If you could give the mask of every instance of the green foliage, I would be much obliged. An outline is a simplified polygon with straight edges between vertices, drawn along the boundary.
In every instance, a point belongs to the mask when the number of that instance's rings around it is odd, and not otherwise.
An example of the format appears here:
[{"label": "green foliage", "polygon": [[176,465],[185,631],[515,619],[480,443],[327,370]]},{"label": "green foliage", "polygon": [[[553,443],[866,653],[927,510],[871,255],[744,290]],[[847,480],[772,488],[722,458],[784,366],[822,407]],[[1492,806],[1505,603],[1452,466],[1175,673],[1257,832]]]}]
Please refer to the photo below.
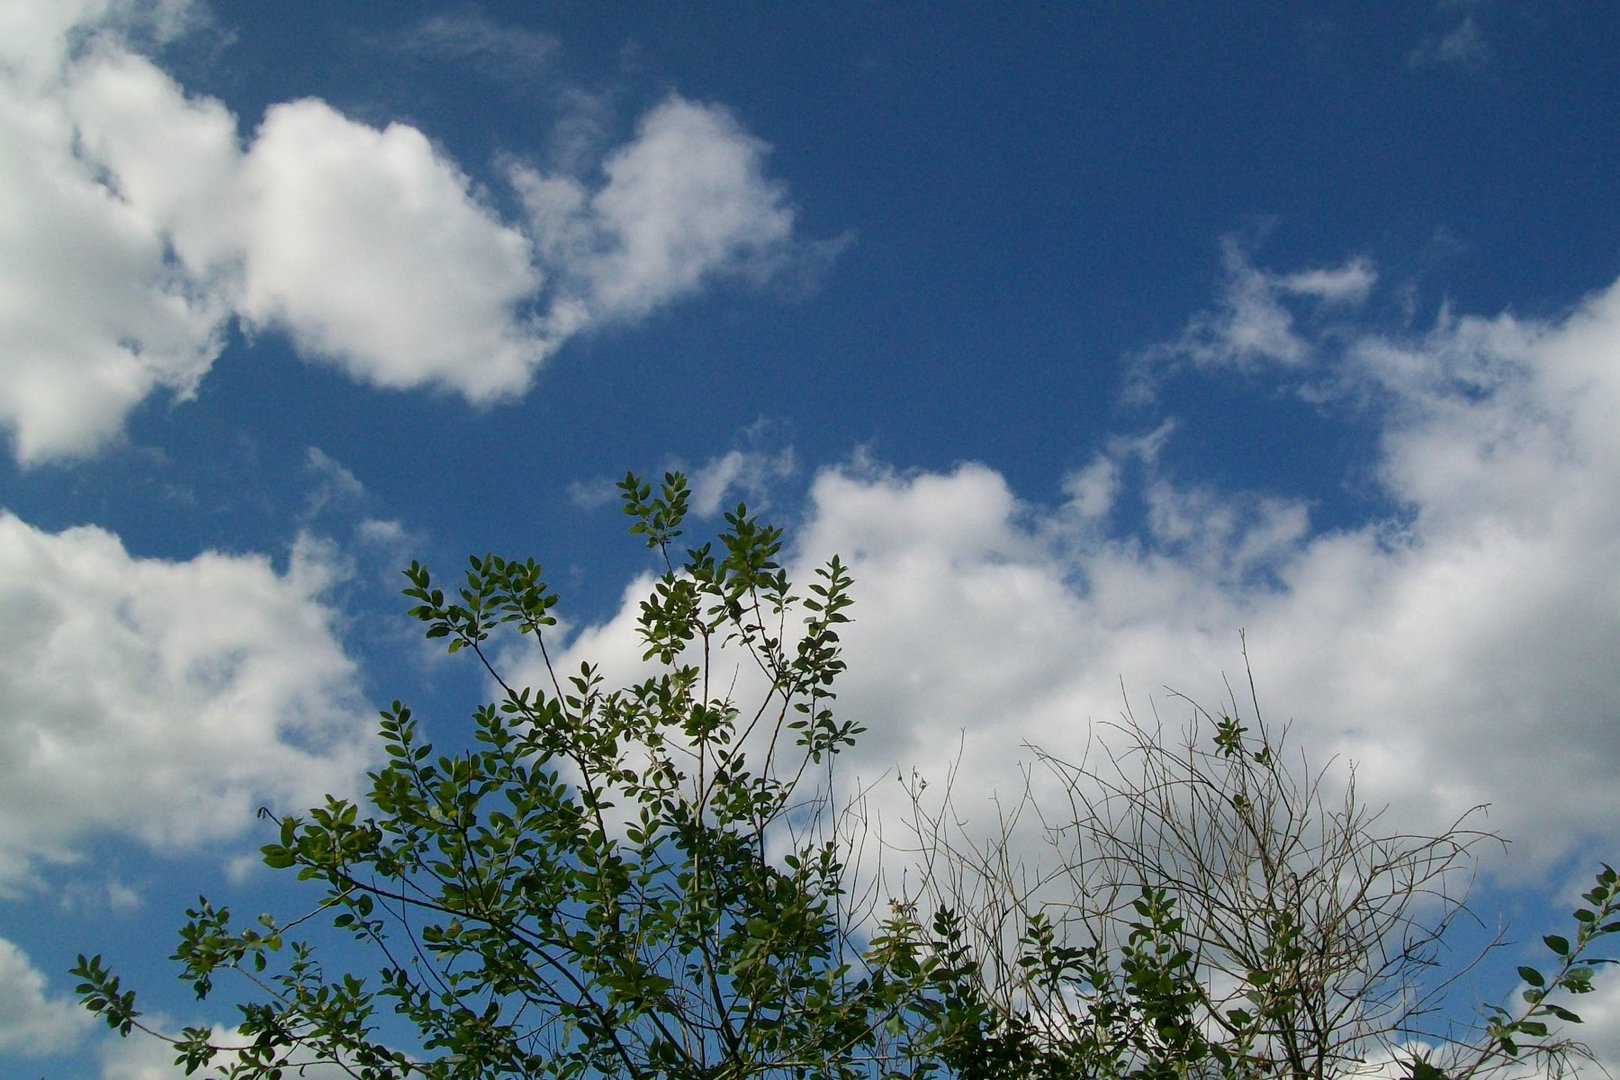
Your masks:
[{"label": "green foliage", "polygon": [[[779,562],[783,534],[737,506],[715,541],[674,556],[690,502],[685,478],[671,473],[656,492],[633,475],[619,485],[632,528],[661,559],[663,572],[640,610],[644,675],[630,686],[609,688],[595,666],[559,673],[549,651],[558,600],[536,562],[474,557],[455,586],[441,586],[417,563],[406,571],[412,615],[452,653],[472,653],[502,691],[474,713],[475,750],[439,753],[411,709],[396,700],[380,718],[386,765],[371,776],[369,806],[334,798],[304,815],[280,817],[263,861],[319,888],[317,906],[297,919],[241,927],[204,899],[189,913],[174,957],[201,1000],[225,971],[244,976],[260,993],[239,1009],[239,1039],[220,1069],[231,1077],[275,1077],[313,1060],[340,1064],[357,1077],[698,1077],[883,1075],[902,1068],[929,964],[918,959],[904,923],[891,922],[864,950],[852,941],[844,862],[827,824],[832,760],[859,732],[831,710],[852,580],[837,558],[820,568],[801,598]],[[382,958],[374,980],[324,971],[310,942],[292,939],[297,925],[317,915]],[[97,959],[80,959],[81,997],[123,1035],[141,1024],[133,999]],[[518,686],[507,679],[512,631],[537,647],[541,686]],[[215,1060],[206,1031],[170,1039],[188,1072]],[[400,1015],[421,1038],[417,1047],[388,1046],[376,1021],[381,1010]],[[758,688],[754,701],[733,700],[733,684]]]},{"label": "green foliage", "polygon": [[[630,474],[619,486],[626,515],[662,569],[639,610],[642,668],[628,685],[612,687],[594,665],[563,672],[552,659],[558,601],[535,561],[477,557],[447,586],[414,562],[406,572],[410,614],[452,653],[474,657],[499,693],[473,712],[474,747],[443,753],[408,706],[395,700],[380,716],[384,757],[364,804],[333,797],[302,815],[274,816],[262,860],[310,887],[312,906],[292,918],[241,922],[203,897],[188,911],[173,958],[200,1001],[226,976],[247,988],[228,1038],[204,1027],[157,1033],[100,956],[77,958],[80,999],[123,1037],[139,1029],[168,1041],[185,1073],[276,1080],[318,1063],[358,1078],[823,1078],[956,1076],[962,1080],[1326,1076],[1408,1028],[1412,969],[1426,966],[1460,902],[1447,883],[1477,835],[1456,828],[1438,837],[1380,836],[1350,790],[1334,805],[1316,773],[1285,769],[1281,741],[1233,709],[1179,744],[1131,721],[1104,768],[1042,756],[1070,810],[1037,809],[1056,867],[1026,866],[1010,834],[979,848],[949,834],[954,816],[915,809],[921,884],[895,897],[852,886],[845,821],[833,801],[835,759],[861,732],[832,709],[853,582],[835,556],[798,592],[781,563],[783,532],[736,507],[712,541],[678,552],[691,500],[685,477],[668,473],[657,488]],[[1549,1022],[1579,1022],[1562,1000],[1591,991],[1596,940],[1620,930],[1620,882],[1605,866],[1570,937],[1548,936],[1552,968],[1523,967],[1523,1008],[1494,1010],[1478,1043],[1409,1063],[1418,1080],[1469,1077],[1524,1056],[1555,1059],[1567,1049]],[[317,932],[352,937],[378,965],[370,977],[323,967]],[[1431,893],[1443,899],[1434,920],[1422,921]]]}]

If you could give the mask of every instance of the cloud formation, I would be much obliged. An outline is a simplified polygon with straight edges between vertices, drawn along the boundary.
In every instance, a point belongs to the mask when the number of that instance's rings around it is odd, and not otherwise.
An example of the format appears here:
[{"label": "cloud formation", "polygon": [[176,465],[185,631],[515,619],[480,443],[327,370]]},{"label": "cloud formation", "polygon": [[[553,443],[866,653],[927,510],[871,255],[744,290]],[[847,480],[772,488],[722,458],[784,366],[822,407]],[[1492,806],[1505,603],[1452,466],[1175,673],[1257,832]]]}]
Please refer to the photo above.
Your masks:
[{"label": "cloud formation", "polygon": [[[0,425],[11,430],[16,457],[25,462],[87,453],[120,431],[125,415],[143,398],[161,387],[182,397],[190,394],[220,349],[224,305],[218,297],[197,289],[165,255],[165,238],[149,212],[114,195],[74,153],[75,127],[59,73],[40,70],[24,26],[0,45],[0,140],[8,149],[0,158],[0,196],[11,209],[0,217]],[[192,162],[181,159],[174,170],[184,176]],[[52,28],[60,40],[68,28]]]},{"label": "cloud formation", "polygon": [[349,120],[322,102],[307,99],[269,109],[244,162],[243,281],[238,311],[251,322],[286,329],[304,355],[322,358],[361,381],[395,389],[437,384],[475,401],[492,400],[525,391],[534,368],[555,347],[520,310],[541,282],[526,238],[476,201],[468,180],[414,128],[395,123],[380,131]]},{"label": "cloud formation", "polygon": [[633,141],[609,154],[601,167],[606,181],[594,192],[572,177],[547,175],[518,164],[510,176],[530,214],[530,227],[548,261],[563,270],[568,305],[582,320],[630,319],[697,291],[714,277],[768,278],[790,251],[794,215],[781,184],[767,179],[762,168],[767,146],[746,133],[728,111],[671,95],[643,116]]},{"label": "cloud formation", "polygon": [[498,22],[473,6],[460,6],[432,13],[393,37],[392,45],[406,55],[430,61],[446,60],[460,63],[472,71],[516,81],[531,81],[544,72],[560,49],[560,43],[550,35]]},{"label": "cloud formation", "polygon": [[[839,708],[868,726],[853,763],[867,782],[899,769],[941,780],[958,754],[973,765],[957,779],[963,811],[991,816],[990,791],[1018,789],[1025,742],[1078,758],[1096,725],[1119,717],[1126,695],[1143,716],[1153,696],[1172,725],[1187,715],[1162,690],[1166,683],[1214,707],[1227,695],[1222,673],[1242,678],[1239,632],[1245,629],[1263,705],[1320,764],[1333,755],[1363,764],[1359,789],[1373,803],[1391,802],[1390,826],[1435,830],[1478,803],[1493,805],[1485,824],[1516,841],[1502,871],[1532,876],[1607,841],[1620,808],[1620,689],[1613,676],[1620,617],[1620,443],[1612,418],[1620,413],[1620,283],[1551,321],[1445,316],[1428,331],[1402,336],[1336,326],[1330,343],[1308,325],[1287,328],[1308,354],[1334,358],[1342,407],[1366,409],[1379,432],[1374,478],[1395,512],[1336,530],[1313,527],[1309,504],[1263,491],[1231,491],[1169,471],[1159,458],[1176,425],[1112,441],[1065,484],[1065,501],[1048,507],[1022,501],[995,469],[970,462],[944,472],[903,473],[863,460],[815,476],[799,535],[799,576],[836,551],[851,565],[857,592]],[[568,659],[627,653],[603,668],[615,676],[634,670],[633,602],[610,622],[581,630]],[[1324,278],[1286,279],[1252,272],[1267,290],[1359,295],[1371,278],[1352,263]]]},{"label": "cloud formation", "polygon": [[772,485],[793,475],[797,466],[795,454],[790,446],[773,452],[757,449],[733,449],[722,455],[711,459],[692,474],[692,509],[699,517],[710,517],[733,508],[731,500],[740,499],[756,506],[767,501]]},{"label": "cloud formation", "polygon": [[[421,131],[402,122],[375,129],[314,98],[272,105],[249,138],[223,103],[191,94],[129,43],[133,5],[85,5],[47,18],[43,5],[23,5],[0,52],[0,134],[10,150],[0,165],[0,196],[19,211],[0,218],[0,420],[23,464],[91,455],[120,433],[129,411],[157,390],[187,399],[221,352],[231,323],[288,334],[300,355],[380,388],[437,387],[481,404],[526,393],[537,368],[569,337],[604,321],[632,321],[724,277],[764,281],[794,261],[793,212],[783,187],[763,172],[767,149],[723,109],[671,95],[644,116],[631,140],[581,167],[606,177],[595,191],[575,178],[511,165],[506,175],[527,209],[523,222],[505,221],[486,193]],[[492,47],[489,25],[464,20],[423,23],[431,49],[464,57]],[[144,13],[182,27],[185,3]]]},{"label": "cloud formation", "polygon": [[0,673],[0,895],[14,894],[36,882],[40,863],[75,861],[95,836],[119,835],[168,851],[235,836],[248,827],[259,804],[303,808],[330,792],[354,792],[369,760],[371,723],[357,686],[357,671],[333,632],[334,613],[320,598],[335,574],[333,554],[315,541],[301,540],[283,574],[261,557],[207,553],[182,562],[135,558],[109,533],[89,526],[48,534],[0,511]]},{"label": "cloud formation", "polygon": [[1221,241],[1222,271],[1216,306],[1195,315],[1177,338],[1145,349],[1134,357],[1126,393],[1137,400],[1151,400],[1158,380],[1180,369],[1210,370],[1229,369],[1249,374],[1272,368],[1299,369],[1311,364],[1318,352],[1310,327],[1325,317],[1350,312],[1366,300],[1377,280],[1376,268],[1365,258],[1354,258],[1339,266],[1279,274],[1256,267],[1241,236],[1228,235]]},{"label": "cloud formation", "polygon": [[18,947],[4,938],[0,938],[0,1051],[28,1057],[44,1056],[71,1048],[91,1026],[94,1018],[73,1000],[48,996],[44,976]]}]

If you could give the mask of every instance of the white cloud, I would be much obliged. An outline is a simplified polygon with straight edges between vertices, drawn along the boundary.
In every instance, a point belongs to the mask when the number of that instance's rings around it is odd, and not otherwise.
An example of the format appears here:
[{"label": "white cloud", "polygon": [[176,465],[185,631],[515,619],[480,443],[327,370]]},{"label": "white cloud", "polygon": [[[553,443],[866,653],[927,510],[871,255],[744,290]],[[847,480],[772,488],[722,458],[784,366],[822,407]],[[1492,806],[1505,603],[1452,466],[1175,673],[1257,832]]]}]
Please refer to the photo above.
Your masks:
[{"label": "white cloud", "polygon": [[333,613],[320,599],[337,572],[328,549],[311,541],[300,541],[284,574],[260,557],[207,553],[183,562],[133,558],[113,535],[93,527],[48,534],[0,512],[0,667],[0,892],[14,893],[32,882],[37,862],[71,861],[94,835],[122,835],[168,851],[235,836],[250,826],[260,803],[301,809],[328,792],[354,792],[369,755],[370,723],[356,687],[356,669],[332,631]]},{"label": "white cloud", "polygon": [[369,518],[362,521],[356,528],[356,536],[363,543],[391,548],[397,548],[403,545],[407,538],[406,530],[398,520]]},{"label": "white cloud", "polygon": [[10,941],[0,938],[0,1051],[28,1057],[39,1057],[70,1049],[81,1039],[93,1022],[93,1017],[72,999],[48,997],[44,976],[21,950]]},{"label": "white cloud", "polygon": [[[1048,510],[1021,501],[994,469],[969,463],[943,473],[899,473],[862,463],[816,475],[801,534],[801,569],[838,551],[852,567],[857,597],[839,706],[870,728],[852,759],[865,780],[915,766],[937,780],[959,752],[973,766],[957,776],[965,811],[988,810],[988,792],[1016,787],[1025,741],[1078,757],[1094,724],[1120,715],[1122,685],[1138,710],[1167,683],[1214,706],[1226,695],[1222,672],[1242,676],[1237,634],[1246,628],[1263,704],[1274,722],[1295,720],[1294,739],[1322,763],[1335,753],[1360,761],[1363,797],[1393,804],[1390,826],[1436,829],[1478,802],[1493,804],[1487,824],[1517,841],[1499,871],[1532,876],[1568,858],[1603,858],[1620,805],[1620,688],[1613,676],[1620,631],[1620,394],[1620,283],[1554,321],[1447,317],[1430,332],[1399,340],[1363,332],[1343,347],[1343,392],[1381,428],[1375,477],[1399,513],[1335,531],[1313,528],[1305,505],[1261,492],[1235,493],[1165,472],[1156,449],[1174,428],[1115,442],[1065,485],[1074,503]],[[635,649],[630,605],[608,626],[581,632],[569,658]],[[1133,533],[1116,522],[1139,505],[1147,528]],[[1294,330],[1312,351],[1321,341]]]},{"label": "white cloud", "polygon": [[528,207],[533,233],[547,260],[561,268],[565,278],[564,294],[575,302],[580,320],[631,319],[699,290],[710,279],[722,276],[766,279],[792,257],[793,214],[783,185],[764,176],[766,145],[743,130],[727,110],[671,95],[642,118],[635,137],[602,162],[606,182],[595,193],[573,178],[544,175],[524,166],[514,166],[510,177]]},{"label": "white cloud", "polygon": [[[175,1053],[168,1043],[136,1031],[126,1038],[105,1038],[99,1050],[101,1080],[178,1080],[185,1075],[183,1068],[175,1064]],[[215,1035],[229,1035],[228,1031],[215,1027]],[[159,1022],[165,1018],[155,1017]]]},{"label": "white cloud", "polygon": [[144,903],[143,895],[138,888],[114,878],[97,881],[85,877],[58,885],[54,890],[58,907],[65,912],[111,912],[126,913],[140,909]]},{"label": "white cloud", "polygon": [[1355,258],[1338,267],[1316,268],[1279,275],[1255,266],[1241,238],[1231,234],[1222,240],[1222,280],[1216,307],[1195,315],[1177,338],[1142,351],[1135,357],[1128,394],[1139,399],[1152,398],[1155,383],[1169,371],[1184,367],[1209,370],[1227,368],[1252,374],[1269,368],[1300,369],[1312,363],[1319,354],[1309,328],[1302,329],[1290,300],[1312,301],[1311,316],[1320,317],[1326,310],[1354,308],[1365,301],[1377,279],[1376,269],[1367,259]]},{"label": "white cloud", "polygon": [[1168,419],[1154,430],[1137,436],[1115,436],[1109,439],[1105,450],[1094,455],[1089,464],[1063,478],[1062,490],[1068,501],[1065,510],[1081,523],[1092,524],[1106,521],[1114,512],[1123,489],[1126,468],[1134,461],[1149,466],[1155,465],[1164,446],[1179,425],[1175,419]]},{"label": "white cloud", "polygon": [[609,181],[591,202],[615,244],[591,271],[597,300],[610,312],[634,316],[677,297],[695,292],[706,277],[717,274],[767,274],[772,260],[791,235],[793,215],[782,186],[765,178],[761,168],[767,146],[747,134],[725,109],[693,103],[672,95],[642,118],[635,140],[608,157],[603,167]]},{"label": "white cloud", "polygon": [[594,510],[616,503],[620,496],[615,480],[605,477],[598,477],[585,481],[572,481],[568,488],[569,501],[575,506],[587,511]]},{"label": "white cloud", "polygon": [[[607,178],[593,194],[572,178],[512,167],[509,178],[527,203],[527,231],[502,219],[467,173],[410,124],[371,128],[312,98],[272,105],[249,140],[222,102],[192,95],[129,44],[134,24],[151,40],[181,33],[189,22],[188,5],[58,5],[41,1],[10,6],[1,19],[0,116],[0,198],[18,211],[0,218],[0,420],[21,463],[89,455],[118,435],[130,410],[159,389],[187,399],[221,352],[230,320],[288,333],[301,355],[383,388],[437,387],[481,404],[526,393],[536,370],[568,337],[604,320],[634,320],[724,277],[762,281],[819,252],[792,244],[793,215],[782,186],[763,174],[764,147],[723,110],[671,96],[645,114],[633,139],[605,156],[569,163]],[[503,48],[489,21],[466,15],[426,21],[413,39],[433,53],[467,57]],[[516,42],[531,61],[543,42]],[[573,159],[591,142],[568,138]]]},{"label": "white cloud", "polygon": [[105,41],[68,68],[66,95],[86,153],[107,170],[122,203],[158,237],[169,239],[190,283],[254,325],[285,329],[306,355],[335,365],[360,380],[391,388],[439,385],[478,401],[521,392],[551,346],[519,313],[541,284],[527,240],[477,201],[468,179],[414,128],[396,123],[381,131],[348,119],[314,99],[272,106],[245,153],[238,143],[236,119],[217,101],[187,98],[182,89],[149,61]]},{"label": "white cloud", "polygon": [[244,225],[245,273],[241,311],[249,320],[286,327],[305,353],[327,359],[358,379],[385,387],[444,386],[479,402],[520,393],[551,346],[517,311],[539,285],[528,242],[474,200],[468,179],[433,149],[421,131],[399,123],[380,131],[349,120],[318,100],[277,105],[268,112],[243,165],[243,180],[249,207]]},{"label": "white cloud", "polygon": [[306,448],[306,469],[318,478],[306,501],[305,520],[313,519],[331,504],[352,505],[363,502],[366,496],[366,489],[359,479],[345,466],[318,448],[313,446]]},{"label": "white cloud", "polygon": [[[780,441],[786,430],[785,425],[762,418],[738,432],[739,446],[694,466],[672,458],[658,472],[682,471],[689,483],[691,513],[699,518],[709,518],[734,508],[737,500],[745,501],[753,513],[768,505],[774,488],[798,472],[798,459],[793,447]],[[569,501],[588,512],[620,501],[619,478],[599,476],[569,484]]]},{"label": "white cloud", "polygon": [[241,261],[241,244],[238,221],[243,209],[238,180],[241,151],[236,118],[217,100],[188,97],[178,84],[144,57],[132,53],[111,38],[101,36],[87,52],[64,65],[60,93],[67,107],[66,121],[79,145],[77,165],[85,180],[104,183],[105,191],[158,238],[172,245],[180,267],[198,287],[219,284],[214,279]]},{"label": "white cloud", "polygon": [[0,218],[0,426],[12,430],[16,457],[23,463],[88,454],[121,430],[125,415],[157,388],[188,396],[219,350],[223,311],[219,299],[199,292],[165,257],[163,232],[150,216],[109,192],[74,154],[75,127],[58,85],[32,94],[15,70],[0,71],[0,140],[8,149],[0,158],[0,196],[13,210]]},{"label": "white cloud", "polygon": [[711,459],[693,472],[690,479],[692,491],[692,511],[701,517],[711,517],[723,510],[734,509],[730,502],[734,495],[756,505],[763,503],[774,483],[792,476],[796,469],[796,458],[791,446],[774,452],[752,449],[734,449],[721,456]]},{"label": "white cloud", "polygon": [[1331,304],[1358,305],[1366,299],[1377,279],[1377,274],[1369,260],[1357,258],[1337,268],[1300,271],[1274,280],[1281,289],[1291,294],[1314,297]]},{"label": "white cloud", "polygon": [[462,63],[478,73],[520,82],[532,80],[547,71],[561,45],[554,37],[521,27],[498,22],[472,6],[431,13],[396,36],[393,43],[403,53],[431,60],[448,60]]},{"label": "white cloud", "polygon": [[1085,520],[1105,519],[1111,515],[1121,484],[1119,463],[1110,455],[1099,454],[1087,466],[1065,478],[1063,490],[1078,514]]}]

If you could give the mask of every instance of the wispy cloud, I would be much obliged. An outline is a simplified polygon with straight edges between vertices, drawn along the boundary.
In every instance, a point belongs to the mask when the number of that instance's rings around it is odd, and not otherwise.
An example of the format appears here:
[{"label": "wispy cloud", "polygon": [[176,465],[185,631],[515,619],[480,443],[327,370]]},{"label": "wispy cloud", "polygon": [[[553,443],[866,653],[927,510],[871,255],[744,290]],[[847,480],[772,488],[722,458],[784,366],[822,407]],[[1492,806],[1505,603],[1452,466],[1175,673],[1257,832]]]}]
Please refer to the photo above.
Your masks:
[{"label": "wispy cloud", "polygon": [[335,503],[356,503],[364,499],[367,490],[353,472],[319,448],[311,446],[305,450],[306,469],[316,477],[316,483],[306,501],[305,520],[314,519],[327,505]]},{"label": "wispy cloud", "polygon": [[1378,278],[1371,261],[1355,257],[1337,267],[1312,268],[1284,274],[1269,272],[1255,265],[1243,238],[1230,234],[1221,241],[1222,275],[1215,306],[1193,316],[1178,337],[1143,350],[1131,359],[1127,392],[1134,400],[1151,400],[1157,381],[1180,368],[1236,370],[1250,374],[1267,368],[1304,368],[1319,355],[1314,338],[1299,326],[1301,301],[1305,306],[1304,314],[1317,317],[1356,308],[1366,301]]},{"label": "wispy cloud", "polygon": [[693,473],[692,481],[693,497],[692,510],[700,516],[709,517],[731,507],[731,500],[741,498],[753,504],[756,509],[767,503],[773,486],[795,474],[797,465],[793,447],[785,447],[775,451],[756,449],[734,449],[707,462]]},{"label": "wispy cloud", "polygon": [[1370,261],[1358,257],[1337,268],[1300,271],[1276,279],[1275,284],[1283,293],[1314,298],[1328,304],[1355,306],[1365,302],[1378,277]]},{"label": "wispy cloud", "polygon": [[1494,52],[1481,30],[1472,10],[1466,10],[1460,21],[1444,31],[1427,37],[1408,54],[1408,66],[1414,70],[1428,67],[1449,66],[1467,70],[1482,70],[1490,65],[1494,57]]},{"label": "wispy cloud", "polygon": [[560,42],[553,36],[493,19],[476,6],[464,5],[429,15],[392,36],[388,43],[404,54],[429,60],[459,63],[478,73],[505,80],[528,81],[545,74],[560,50]]},{"label": "wispy cloud", "polygon": [[[694,466],[675,458],[666,462],[662,471],[683,470],[690,484],[690,512],[701,518],[713,517],[734,505],[733,500],[745,500],[754,511],[769,506],[773,493],[798,472],[798,461],[793,446],[785,441],[787,425],[764,417],[738,432],[735,447]],[[574,505],[586,510],[594,510],[618,501],[617,478],[599,477],[570,485],[569,496]]]}]

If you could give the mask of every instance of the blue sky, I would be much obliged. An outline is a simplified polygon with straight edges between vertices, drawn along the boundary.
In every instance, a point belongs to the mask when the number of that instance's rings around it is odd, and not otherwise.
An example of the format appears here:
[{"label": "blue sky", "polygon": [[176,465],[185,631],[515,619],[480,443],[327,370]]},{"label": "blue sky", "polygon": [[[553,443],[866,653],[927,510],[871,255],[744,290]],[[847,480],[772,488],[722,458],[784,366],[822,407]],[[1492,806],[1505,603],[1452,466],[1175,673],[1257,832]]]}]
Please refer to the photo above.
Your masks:
[{"label": "blue sky", "polygon": [[[375,707],[401,696],[425,708],[452,742],[483,689],[463,667],[433,660],[401,613],[398,570],[413,557],[446,569],[483,550],[541,558],[564,597],[575,655],[623,661],[626,590],[645,567],[607,493],[625,470],[688,469],[707,511],[746,498],[795,530],[800,561],[842,552],[859,583],[844,704],[871,728],[856,770],[943,772],[960,749],[979,765],[968,801],[1016,780],[1022,742],[1072,750],[1089,724],[1171,687],[1213,699],[1247,643],[1264,705],[1317,757],[1359,760],[1361,789],[1415,829],[1482,802],[1513,846],[1489,860],[1478,901],[1536,936],[1613,844],[1620,792],[1620,22],[1612,8],[1551,2],[996,7],[283,4],[21,0],[0,12],[0,930],[0,1073],[115,1078],[166,1076],[159,1054],[104,1039],[68,1003],[73,952],[104,951],[141,977],[175,1020],[221,1022],[166,984],[167,929],[198,891],[245,910],[275,906],[281,885],[249,865],[262,836],[252,811],[360,789]],[[1587,1009],[1600,1050],[1620,1063],[1620,992],[1605,986]]]}]

